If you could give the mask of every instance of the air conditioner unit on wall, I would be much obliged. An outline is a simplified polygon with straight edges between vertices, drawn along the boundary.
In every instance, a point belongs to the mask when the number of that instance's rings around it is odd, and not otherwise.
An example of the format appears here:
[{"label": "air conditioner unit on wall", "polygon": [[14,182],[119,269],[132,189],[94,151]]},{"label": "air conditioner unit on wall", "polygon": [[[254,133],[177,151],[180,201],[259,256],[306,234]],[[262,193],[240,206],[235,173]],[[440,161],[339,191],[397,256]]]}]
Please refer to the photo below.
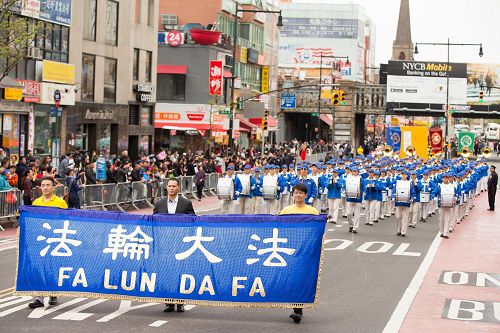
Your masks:
[{"label": "air conditioner unit on wall", "polygon": [[165,25],[177,25],[178,23],[178,16],[174,14],[162,14],[162,24]]},{"label": "air conditioner unit on wall", "polygon": [[43,58],[42,50],[40,48],[34,47],[28,47],[27,50],[27,57],[30,58],[37,59],[39,60]]}]

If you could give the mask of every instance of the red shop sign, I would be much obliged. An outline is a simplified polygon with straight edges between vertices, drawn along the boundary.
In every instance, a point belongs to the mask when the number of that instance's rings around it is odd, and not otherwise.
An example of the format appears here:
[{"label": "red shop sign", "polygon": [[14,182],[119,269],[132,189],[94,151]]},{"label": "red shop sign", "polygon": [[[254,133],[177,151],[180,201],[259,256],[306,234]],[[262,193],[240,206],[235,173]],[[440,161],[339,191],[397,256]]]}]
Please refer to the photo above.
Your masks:
[{"label": "red shop sign", "polygon": [[40,100],[40,84],[38,81],[26,80],[21,80],[17,81],[23,86],[23,94],[24,102],[29,102],[38,103]]},{"label": "red shop sign", "polygon": [[223,62],[220,60],[212,60],[210,61],[209,76],[209,94],[212,95],[222,95],[223,77]]}]

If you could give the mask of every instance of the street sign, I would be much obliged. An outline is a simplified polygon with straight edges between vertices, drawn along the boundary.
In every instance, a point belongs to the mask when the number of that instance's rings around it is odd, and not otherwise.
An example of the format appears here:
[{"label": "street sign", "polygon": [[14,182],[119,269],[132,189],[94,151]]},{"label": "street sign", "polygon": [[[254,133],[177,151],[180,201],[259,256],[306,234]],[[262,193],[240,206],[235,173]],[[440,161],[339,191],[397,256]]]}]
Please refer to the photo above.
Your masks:
[{"label": "street sign", "polygon": [[283,92],[280,97],[281,99],[280,108],[285,109],[295,109],[296,107],[296,97],[295,93]]},{"label": "street sign", "polygon": [[228,115],[232,114],[231,113],[231,112],[230,108],[227,108],[219,110],[219,114]]}]

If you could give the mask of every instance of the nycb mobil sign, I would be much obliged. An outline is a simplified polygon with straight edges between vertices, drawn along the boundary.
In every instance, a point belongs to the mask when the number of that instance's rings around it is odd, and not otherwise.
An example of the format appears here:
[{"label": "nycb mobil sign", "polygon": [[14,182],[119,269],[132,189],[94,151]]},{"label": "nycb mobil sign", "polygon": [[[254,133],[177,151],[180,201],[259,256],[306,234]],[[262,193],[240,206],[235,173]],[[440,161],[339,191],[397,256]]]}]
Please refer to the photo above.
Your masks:
[{"label": "nycb mobil sign", "polygon": [[[446,97],[448,91],[448,104],[466,104],[467,78],[467,64],[463,63],[429,62],[403,61],[389,61],[387,81],[387,102],[406,103],[446,104]],[[447,84],[447,78],[449,78],[449,84]]]}]

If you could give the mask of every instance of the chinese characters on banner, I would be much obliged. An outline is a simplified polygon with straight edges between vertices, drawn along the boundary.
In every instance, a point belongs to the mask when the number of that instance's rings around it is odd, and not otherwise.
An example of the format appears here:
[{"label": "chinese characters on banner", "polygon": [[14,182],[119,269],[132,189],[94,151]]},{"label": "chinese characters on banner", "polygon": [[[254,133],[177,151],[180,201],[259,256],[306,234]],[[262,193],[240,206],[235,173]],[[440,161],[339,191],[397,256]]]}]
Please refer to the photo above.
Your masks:
[{"label": "chinese characters on banner", "polygon": [[261,77],[262,81],[261,90],[262,93],[268,93],[269,91],[269,66],[262,66],[262,70]]},{"label": "chinese characters on banner", "polygon": [[267,215],[211,216],[132,215],[125,213],[86,211],[26,206],[20,208],[20,237],[16,291],[19,296],[35,292],[56,292],[60,295],[84,297],[112,297],[148,302],[169,299],[190,301],[195,304],[222,304],[233,306],[237,303],[253,306],[292,307],[298,303],[310,308],[316,302],[324,231],[326,222],[326,216],[300,215],[276,216]]},{"label": "chinese characters on banner", "polygon": [[432,151],[433,154],[438,154],[442,153],[443,148],[442,135],[442,129],[440,128],[432,128],[429,130],[430,136],[430,144]]},{"label": "chinese characters on banner", "polygon": [[209,95],[222,95],[223,79],[223,64],[222,60],[211,60],[209,66]]}]

